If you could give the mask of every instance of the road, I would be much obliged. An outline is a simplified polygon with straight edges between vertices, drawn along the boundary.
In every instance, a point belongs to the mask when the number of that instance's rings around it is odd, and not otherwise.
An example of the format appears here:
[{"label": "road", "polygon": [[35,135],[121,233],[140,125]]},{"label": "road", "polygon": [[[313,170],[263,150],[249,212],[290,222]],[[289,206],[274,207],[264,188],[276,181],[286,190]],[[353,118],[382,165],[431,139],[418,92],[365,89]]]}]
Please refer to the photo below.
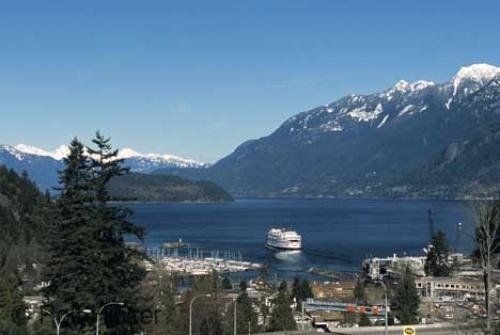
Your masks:
[{"label": "road", "polygon": [[[481,329],[475,328],[465,325],[461,325],[458,330],[456,325],[450,324],[433,324],[431,325],[418,325],[414,326],[416,330],[415,335],[455,335],[459,334],[466,335],[482,335],[483,333]],[[333,329],[333,334],[344,335],[384,335],[384,326],[378,327],[343,328],[339,328]],[[307,335],[318,334],[317,332],[311,331],[295,331],[291,332],[286,332],[266,333],[261,335]],[[403,326],[389,326],[389,335],[403,335]]]}]

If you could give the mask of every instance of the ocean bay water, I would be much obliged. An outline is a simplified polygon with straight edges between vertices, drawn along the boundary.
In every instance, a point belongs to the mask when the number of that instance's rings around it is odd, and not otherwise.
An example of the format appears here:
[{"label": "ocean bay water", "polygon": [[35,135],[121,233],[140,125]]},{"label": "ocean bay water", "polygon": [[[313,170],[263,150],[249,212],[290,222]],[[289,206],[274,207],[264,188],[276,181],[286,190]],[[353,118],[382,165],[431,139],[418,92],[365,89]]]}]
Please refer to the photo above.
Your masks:
[{"label": "ocean bay water", "polygon": [[[363,258],[373,256],[386,257],[394,254],[421,255],[429,242],[428,208],[432,210],[435,230],[442,230],[447,234],[451,246],[463,252],[470,252],[472,248],[471,234],[473,230],[470,203],[458,201],[414,200],[349,200],[327,199],[237,199],[234,203],[222,204],[168,204],[142,203],[129,205],[135,212],[131,220],[146,229],[145,245],[150,248],[159,247],[163,242],[181,239],[192,247],[206,251],[206,256],[212,250],[219,250],[222,256],[226,251],[241,253],[244,260],[267,264],[269,273],[276,273],[280,276],[289,276],[306,272],[311,266],[337,271],[357,271]],[[300,253],[278,252],[264,248],[266,233],[272,227],[288,227],[296,230],[303,237],[303,249]],[[462,233],[458,234],[458,222],[463,222]]]}]

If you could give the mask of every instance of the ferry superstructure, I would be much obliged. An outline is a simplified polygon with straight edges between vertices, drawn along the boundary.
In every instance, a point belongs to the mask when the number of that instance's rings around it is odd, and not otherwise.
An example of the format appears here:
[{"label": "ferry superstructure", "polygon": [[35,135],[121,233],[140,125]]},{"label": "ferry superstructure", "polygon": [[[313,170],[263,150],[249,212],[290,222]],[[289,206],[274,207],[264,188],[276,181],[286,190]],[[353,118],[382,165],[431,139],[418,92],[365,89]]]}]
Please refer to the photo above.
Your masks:
[{"label": "ferry superstructure", "polygon": [[290,229],[282,228],[273,228],[268,231],[266,245],[269,247],[278,249],[289,250],[300,250],[302,245],[301,236],[295,231]]}]

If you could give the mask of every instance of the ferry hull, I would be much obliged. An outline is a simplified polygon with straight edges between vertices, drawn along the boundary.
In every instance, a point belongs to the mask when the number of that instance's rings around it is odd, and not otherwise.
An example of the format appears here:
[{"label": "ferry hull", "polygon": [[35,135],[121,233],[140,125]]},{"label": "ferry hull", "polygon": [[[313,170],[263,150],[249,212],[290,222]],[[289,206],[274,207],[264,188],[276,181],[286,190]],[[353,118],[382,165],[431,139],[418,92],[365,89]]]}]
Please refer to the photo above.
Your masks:
[{"label": "ferry hull", "polygon": [[266,246],[273,249],[284,250],[300,250],[301,248],[301,243],[299,242],[294,242],[282,241],[284,242],[278,241],[266,241]]}]

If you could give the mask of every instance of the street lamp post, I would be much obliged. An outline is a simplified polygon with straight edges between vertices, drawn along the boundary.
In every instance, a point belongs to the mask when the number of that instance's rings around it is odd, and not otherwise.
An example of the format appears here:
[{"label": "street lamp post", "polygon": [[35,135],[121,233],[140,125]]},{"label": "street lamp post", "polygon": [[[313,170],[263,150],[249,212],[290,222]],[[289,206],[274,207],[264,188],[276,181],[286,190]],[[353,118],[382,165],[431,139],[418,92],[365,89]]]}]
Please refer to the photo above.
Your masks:
[{"label": "street lamp post", "polygon": [[237,300],[238,299],[234,298],[234,335],[237,335]]},{"label": "street lamp post", "polygon": [[[58,320],[55,315],[47,311],[44,312],[51,316],[52,316],[52,318],[56,327],[56,334],[59,335],[62,323],[68,315],[69,315],[75,312],[76,311],[70,311],[62,315],[62,317]],[[84,313],[88,313],[88,310],[83,310]]]},{"label": "street lamp post", "polygon": [[384,308],[385,314],[385,329],[384,331],[385,335],[388,335],[388,295],[387,288],[386,284],[382,281],[378,282],[384,287],[385,304]]},{"label": "street lamp post", "polygon": [[56,327],[56,334],[58,335],[60,334],[60,330],[62,322],[63,322],[66,317],[74,312],[75,311],[71,311],[61,315],[63,316],[59,319],[61,320],[57,320],[56,316],[54,316],[48,312],[46,313],[48,313],[52,316],[54,323]]},{"label": "street lamp post", "polygon": [[125,304],[122,302],[111,302],[102,306],[97,310],[96,321],[96,335],[99,335],[99,331],[100,315],[104,308],[111,305],[117,305],[122,306]]},{"label": "street lamp post", "polygon": [[190,302],[189,309],[189,335],[192,335],[192,306],[195,300],[202,297],[211,297],[211,295],[209,294],[201,294],[192,298]]}]

